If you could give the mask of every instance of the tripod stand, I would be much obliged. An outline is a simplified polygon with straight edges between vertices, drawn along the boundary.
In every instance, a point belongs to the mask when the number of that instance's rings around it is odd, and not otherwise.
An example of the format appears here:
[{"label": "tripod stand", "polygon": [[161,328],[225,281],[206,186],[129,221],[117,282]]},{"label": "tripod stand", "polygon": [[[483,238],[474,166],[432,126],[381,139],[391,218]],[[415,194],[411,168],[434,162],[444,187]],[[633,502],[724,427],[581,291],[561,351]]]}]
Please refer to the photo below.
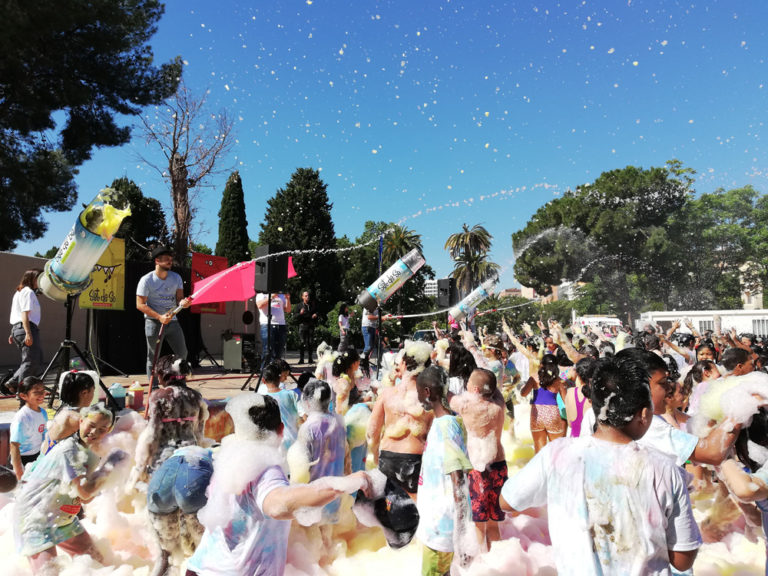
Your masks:
[{"label": "tripod stand", "polygon": [[[272,299],[272,292],[268,293],[267,322],[267,343],[266,354],[262,360],[261,366],[263,367],[268,365],[273,360],[272,343],[272,307],[271,303]],[[247,386],[249,390],[254,390],[248,386],[255,375],[256,371],[256,366],[254,365],[251,373],[242,386],[241,391],[245,390]],[[256,388],[257,390],[263,379],[263,369],[259,369],[259,377],[257,381]],[[295,377],[291,373],[290,377],[296,381]]]},{"label": "tripod stand", "polygon": [[210,360],[212,364],[218,368],[221,368],[221,366],[217,361],[211,354],[207,348],[201,334],[199,342],[200,342],[200,347],[198,351],[198,363],[200,359],[206,359]]},{"label": "tripod stand", "polygon": [[[86,349],[84,351],[97,367],[100,366],[105,366],[111,369],[118,375],[122,377],[128,377],[129,375],[95,354],[92,349],[91,345],[92,333],[91,326],[92,318],[92,309],[86,309]],[[93,320],[93,324],[95,325],[95,320]],[[85,358],[82,355],[81,358]]]},{"label": "tripod stand", "polygon": [[[66,318],[65,339],[61,342],[57,351],[40,378],[44,381],[55,365],[56,367],[55,381],[52,386],[46,388],[49,393],[48,407],[52,409],[58,390],[58,385],[62,372],[69,368],[72,349],[78,354],[88,369],[95,370],[88,358],[71,337],[71,330],[72,318],[75,300],[76,295],[68,294],[66,302]],[[104,392],[109,405],[114,411],[119,411],[120,407],[110,393],[108,389],[99,376],[99,385]]]}]

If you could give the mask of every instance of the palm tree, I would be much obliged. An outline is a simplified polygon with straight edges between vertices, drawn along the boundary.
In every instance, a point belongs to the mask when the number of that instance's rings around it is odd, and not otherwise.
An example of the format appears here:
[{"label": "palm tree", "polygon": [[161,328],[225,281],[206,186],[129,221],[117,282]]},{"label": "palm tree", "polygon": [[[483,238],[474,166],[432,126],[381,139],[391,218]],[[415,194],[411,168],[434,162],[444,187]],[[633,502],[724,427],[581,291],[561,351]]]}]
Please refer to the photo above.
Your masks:
[{"label": "palm tree", "polygon": [[393,225],[392,231],[385,236],[383,250],[383,263],[384,267],[388,266],[413,249],[418,248],[421,252],[422,248],[421,236],[405,226]]},{"label": "palm tree", "polygon": [[499,265],[488,260],[488,256],[492,243],[492,235],[481,225],[477,224],[470,229],[467,225],[463,223],[462,232],[451,234],[446,241],[444,248],[448,250],[455,263],[452,275],[456,280],[459,290],[465,294],[472,290],[476,285],[498,274]]}]

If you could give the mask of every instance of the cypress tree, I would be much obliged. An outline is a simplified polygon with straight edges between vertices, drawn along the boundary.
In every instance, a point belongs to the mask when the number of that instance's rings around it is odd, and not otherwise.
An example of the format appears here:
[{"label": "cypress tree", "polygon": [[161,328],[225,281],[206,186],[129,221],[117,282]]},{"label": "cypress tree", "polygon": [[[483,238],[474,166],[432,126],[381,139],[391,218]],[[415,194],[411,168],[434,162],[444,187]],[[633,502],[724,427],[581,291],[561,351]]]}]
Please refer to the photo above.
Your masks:
[{"label": "cypress tree", "polygon": [[226,257],[230,266],[250,259],[244,196],[241,179],[238,171],[234,171],[229,177],[226,184],[219,213],[219,233],[215,251],[216,255]]},{"label": "cypress tree", "polygon": [[[269,201],[259,238],[259,244],[277,245],[286,250],[335,249],[337,245],[331,213],[332,204],[329,200],[326,184],[321,179],[318,171],[311,168],[298,168],[292,175],[285,188],[279,189]],[[309,290],[317,302],[319,311],[324,313],[332,309],[341,296],[341,268],[334,252],[293,256],[293,263],[299,277],[289,280],[288,286],[295,302],[299,302],[301,290]]]}]

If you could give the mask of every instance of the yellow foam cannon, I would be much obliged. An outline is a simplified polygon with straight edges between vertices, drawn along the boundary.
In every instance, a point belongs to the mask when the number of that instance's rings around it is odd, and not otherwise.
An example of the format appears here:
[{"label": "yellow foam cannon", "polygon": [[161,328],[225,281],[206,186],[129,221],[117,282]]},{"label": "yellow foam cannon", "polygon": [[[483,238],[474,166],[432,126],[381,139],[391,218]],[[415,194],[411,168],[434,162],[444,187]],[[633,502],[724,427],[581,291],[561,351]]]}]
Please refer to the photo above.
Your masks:
[{"label": "yellow foam cannon", "polygon": [[130,206],[122,193],[112,188],[104,188],[83,210],[53,259],[49,260],[38,280],[39,287],[44,294],[55,301],[65,302],[68,295],[78,294],[88,287],[92,270],[118,230],[124,218],[131,214]]}]

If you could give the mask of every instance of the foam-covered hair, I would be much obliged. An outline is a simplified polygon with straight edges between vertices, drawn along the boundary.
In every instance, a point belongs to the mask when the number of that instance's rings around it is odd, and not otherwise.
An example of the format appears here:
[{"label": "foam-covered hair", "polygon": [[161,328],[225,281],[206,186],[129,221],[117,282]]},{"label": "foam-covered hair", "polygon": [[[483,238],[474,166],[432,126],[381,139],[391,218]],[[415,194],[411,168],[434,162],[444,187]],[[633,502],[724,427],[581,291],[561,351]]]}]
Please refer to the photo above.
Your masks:
[{"label": "foam-covered hair", "polygon": [[277,432],[282,422],[280,416],[279,406],[276,400],[272,397],[255,393],[246,393],[236,396],[227,402],[226,410],[233,419],[236,437],[249,440],[261,440],[266,438],[271,434]]},{"label": "foam-covered hair", "polygon": [[649,382],[649,374],[641,360],[629,355],[599,359],[591,383],[591,398],[596,419],[600,423],[615,428],[620,429],[628,424],[639,410],[653,406]]},{"label": "foam-covered hair", "polygon": [[432,345],[423,341],[406,341],[404,348],[404,354],[402,358],[406,365],[406,371],[417,374],[423,371],[426,367],[430,365],[431,361]]}]

